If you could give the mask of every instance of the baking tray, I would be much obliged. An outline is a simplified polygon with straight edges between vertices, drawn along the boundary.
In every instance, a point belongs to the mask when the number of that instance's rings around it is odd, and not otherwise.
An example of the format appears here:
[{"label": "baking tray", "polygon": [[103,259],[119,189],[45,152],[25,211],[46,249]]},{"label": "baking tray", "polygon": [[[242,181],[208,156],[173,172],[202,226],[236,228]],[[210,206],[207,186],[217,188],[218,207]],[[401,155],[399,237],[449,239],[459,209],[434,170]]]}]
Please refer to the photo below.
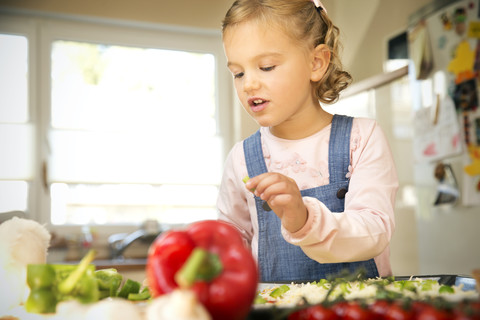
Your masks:
[{"label": "baking tray", "polygon": [[[476,282],[474,278],[464,275],[455,275],[442,274],[438,275],[424,275],[402,276],[395,276],[395,280],[402,281],[400,280],[416,279],[414,278],[437,280],[440,284],[449,285],[457,285],[455,286],[463,285],[463,290],[465,291],[476,290]],[[291,308],[281,308],[273,306],[270,308],[266,307],[258,308],[253,307],[246,320],[286,320],[290,312]],[[259,290],[278,284],[290,284],[293,282],[277,282],[273,283],[259,283]],[[296,281],[292,283],[303,283],[312,282],[316,280],[305,281]]]}]

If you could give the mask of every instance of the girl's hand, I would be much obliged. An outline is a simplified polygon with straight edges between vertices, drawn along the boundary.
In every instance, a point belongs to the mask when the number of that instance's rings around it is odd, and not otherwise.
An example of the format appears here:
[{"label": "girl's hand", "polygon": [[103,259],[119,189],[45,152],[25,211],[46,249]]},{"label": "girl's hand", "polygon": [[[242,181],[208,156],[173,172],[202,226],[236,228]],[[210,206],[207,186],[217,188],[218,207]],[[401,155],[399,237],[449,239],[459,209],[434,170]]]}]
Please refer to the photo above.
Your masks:
[{"label": "girl's hand", "polygon": [[286,176],[279,173],[268,172],[249,179],[246,183],[246,188],[262,199],[267,202],[270,207],[281,220],[284,228],[292,233],[301,229],[305,224],[307,219],[308,213],[303,201],[299,188],[294,180]]}]

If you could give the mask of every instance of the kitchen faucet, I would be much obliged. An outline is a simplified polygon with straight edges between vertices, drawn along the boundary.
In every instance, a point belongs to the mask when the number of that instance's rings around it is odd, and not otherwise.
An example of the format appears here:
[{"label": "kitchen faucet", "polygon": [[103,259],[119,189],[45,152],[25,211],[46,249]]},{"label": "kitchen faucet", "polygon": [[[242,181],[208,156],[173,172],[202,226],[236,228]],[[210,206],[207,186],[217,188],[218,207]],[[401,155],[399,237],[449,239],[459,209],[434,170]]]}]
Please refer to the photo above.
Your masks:
[{"label": "kitchen faucet", "polygon": [[146,220],[142,225],[140,229],[133,232],[129,234],[125,233],[114,234],[109,236],[108,240],[112,259],[123,259],[123,253],[131,244],[137,240],[147,241],[152,242],[161,232],[160,227],[158,221],[154,220]]}]

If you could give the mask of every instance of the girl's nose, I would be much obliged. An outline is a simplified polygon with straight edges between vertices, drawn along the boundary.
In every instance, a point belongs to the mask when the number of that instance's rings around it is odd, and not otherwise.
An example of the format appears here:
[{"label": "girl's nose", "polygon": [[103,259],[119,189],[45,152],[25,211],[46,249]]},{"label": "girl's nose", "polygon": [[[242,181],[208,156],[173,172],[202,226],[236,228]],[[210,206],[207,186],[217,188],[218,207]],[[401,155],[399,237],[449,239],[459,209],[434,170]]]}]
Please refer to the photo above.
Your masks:
[{"label": "girl's nose", "polygon": [[258,78],[253,75],[249,74],[251,75],[245,75],[244,78],[244,91],[246,92],[250,92],[259,89],[260,85],[260,82]]}]

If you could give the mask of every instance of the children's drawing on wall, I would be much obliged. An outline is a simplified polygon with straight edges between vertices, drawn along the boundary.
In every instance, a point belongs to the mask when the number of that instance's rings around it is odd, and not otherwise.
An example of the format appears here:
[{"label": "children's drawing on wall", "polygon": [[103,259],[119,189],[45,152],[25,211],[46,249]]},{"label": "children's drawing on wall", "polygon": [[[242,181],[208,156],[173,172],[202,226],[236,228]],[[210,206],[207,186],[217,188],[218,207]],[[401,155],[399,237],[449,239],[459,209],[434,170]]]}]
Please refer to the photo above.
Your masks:
[{"label": "children's drawing on wall", "polygon": [[[476,205],[480,204],[480,138],[479,134],[480,130],[480,115],[478,105],[478,100],[480,60],[480,24],[477,13],[474,20],[468,21],[468,12],[466,7],[458,7],[453,14],[453,20],[455,32],[460,39],[452,57],[448,64],[447,70],[454,76],[454,84],[453,97],[461,130],[462,141],[465,151],[463,155],[464,170],[463,175],[463,205]],[[473,9],[472,6],[467,9]]]},{"label": "children's drawing on wall", "polygon": [[466,26],[467,14],[466,9],[463,7],[458,7],[455,11],[453,15],[453,18],[455,27],[455,31],[459,36],[463,36],[466,30]]},{"label": "children's drawing on wall", "polygon": [[410,31],[408,35],[409,47],[409,54],[415,66],[416,78],[419,79],[423,79],[427,78],[433,67],[432,51],[430,42],[429,33],[424,23],[425,22],[420,22],[414,29]]},{"label": "children's drawing on wall", "polygon": [[[440,93],[432,86],[432,96],[437,95],[436,102],[434,97],[431,107],[423,105],[421,109],[416,111],[415,118],[415,132],[414,147],[415,161],[434,164],[454,157],[462,162],[462,166],[456,172],[461,181],[462,204],[466,206],[480,205],[480,111],[479,104],[480,76],[480,1],[464,0],[439,12],[435,18],[418,23],[409,36],[410,53],[415,65],[417,79],[434,79],[437,73],[443,72],[446,78],[443,82],[447,89]],[[437,178],[439,185],[437,205],[446,202],[452,204],[456,203],[458,195],[444,191],[452,189],[446,188],[445,182]],[[421,41],[430,41],[430,45],[425,43]]]},{"label": "children's drawing on wall", "polygon": [[415,115],[415,124],[414,122],[415,137],[413,142],[414,146],[414,158],[417,163],[426,162],[431,162],[457,155],[462,152],[461,135],[459,126],[456,115],[455,106],[453,100],[447,95],[443,100],[438,95],[435,106],[428,108],[423,108],[417,111]]}]

